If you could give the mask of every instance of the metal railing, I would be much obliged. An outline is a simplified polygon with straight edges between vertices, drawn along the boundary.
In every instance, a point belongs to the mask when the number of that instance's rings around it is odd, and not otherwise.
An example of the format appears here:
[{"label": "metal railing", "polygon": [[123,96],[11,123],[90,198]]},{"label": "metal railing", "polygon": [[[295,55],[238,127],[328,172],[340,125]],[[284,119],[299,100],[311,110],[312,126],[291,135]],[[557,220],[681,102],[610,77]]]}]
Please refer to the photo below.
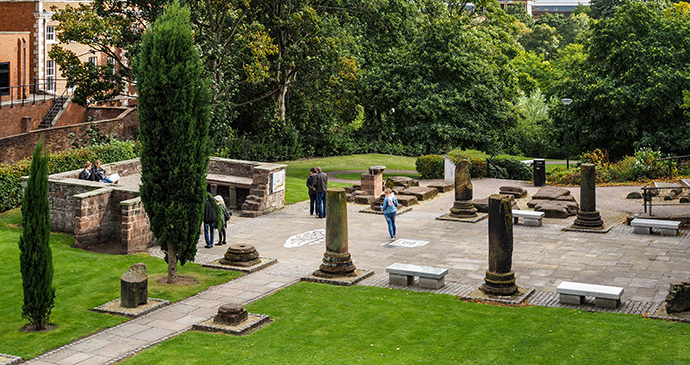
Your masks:
[{"label": "metal railing", "polygon": [[668,175],[669,179],[672,178],[673,172],[673,168],[684,161],[689,164],[690,160],[690,155],[685,155],[681,156],[677,156],[664,158],[657,159],[657,161],[669,161],[668,165],[669,169],[669,171]]},{"label": "metal railing", "polygon": [[0,109],[7,106],[12,107],[16,105],[34,104],[38,101],[54,100],[58,98],[58,85],[67,89],[66,84],[67,80],[63,79],[32,79],[32,83],[23,85],[4,87],[0,88]]},{"label": "metal railing", "polygon": [[669,190],[680,189],[681,191],[684,189],[688,189],[688,187],[678,184],[679,185],[661,187],[649,186],[646,185],[642,187],[643,193],[642,195],[643,197],[644,213],[648,213],[652,217],[652,205],[661,206],[673,206],[680,205],[677,203],[659,203],[653,204],[653,198],[659,196],[661,191],[665,190]]}]

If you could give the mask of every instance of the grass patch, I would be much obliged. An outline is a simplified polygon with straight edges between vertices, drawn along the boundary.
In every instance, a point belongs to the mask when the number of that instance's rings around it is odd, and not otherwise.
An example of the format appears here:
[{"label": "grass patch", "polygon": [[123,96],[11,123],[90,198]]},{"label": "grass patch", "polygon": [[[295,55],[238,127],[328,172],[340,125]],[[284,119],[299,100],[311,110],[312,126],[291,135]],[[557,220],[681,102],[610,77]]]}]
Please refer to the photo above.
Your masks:
[{"label": "grass patch", "polygon": [[[0,303],[0,352],[28,359],[92,333],[125,322],[127,318],[88,311],[90,309],[120,297],[120,277],[132,264],[140,262],[145,263],[150,277],[167,274],[167,264],[161,259],[144,254],[130,255],[109,255],[89,252],[69,247],[74,241],[74,236],[62,234],[50,234],[54,268],[53,284],[56,289],[55,306],[50,317],[50,324],[56,325],[52,331],[43,333],[27,333],[20,331],[28,322],[21,318],[23,299],[22,281],[20,272],[18,243],[21,232],[21,210],[15,209],[0,215],[0,287],[2,291],[2,299]],[[174,302],[195,294],[212,285],[217,285],[237,277],[241,273],[222,270],[211,270],[203,268],[197,264],[189,263],[184,266],[178,266],[178,275],[193,276],[200,284],[184,286],[157,285],[154,280],[149,280],[149,297],[164,299]]]},{"label": "grass patch", "polygon": [[188,332],[148,349],[124,362],[128,364],[227,364],[354,364],[452,364],[457,363],[480,364],[537,364],[684,363],[688,361],[690,346],[687,335],[687,324],[647,319],[639,316],[542,307],[502,307],[461,301],[453,296],[369,287],[346,287],[300,282],[246,307],[251,313],[269,314],[275,322],[249,335],[240,337],[198,332]]},{"label": "grass patch", "polygon": [[[306,180],[310,173],[310,168],[319,166],[325,171],[367,170],[370,166],[383,165],[388,169],[403,170],[415,170],[415,162],[417,158],[379,154],[363,154],[359,155],[340,156],[321,158],[281,162],[288,165],[286,172],[286,189],[285,204],[291,204],[309,199],[306,184]],[[343,187],[350,186],[350,184],[340,183],[329,183],[329,187]]]}]

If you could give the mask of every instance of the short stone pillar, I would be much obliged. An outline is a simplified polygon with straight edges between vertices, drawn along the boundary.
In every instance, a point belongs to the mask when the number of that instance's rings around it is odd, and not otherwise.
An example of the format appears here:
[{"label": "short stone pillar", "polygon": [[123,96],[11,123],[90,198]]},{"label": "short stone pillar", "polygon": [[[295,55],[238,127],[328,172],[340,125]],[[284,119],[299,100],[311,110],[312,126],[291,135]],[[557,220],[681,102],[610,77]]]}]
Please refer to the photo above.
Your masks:
[{"label": "short stone pillar", "polygon": [[348,251],[348,224],[347,211],[346,190],[339,188],[328,188],[326,194],[326,251],[321,265],[319,269],[312,274],[317,277],[327,278],[342,277],[347,276],[352,277],[356,276],[355,267],[351,259],[351,255]]},{"label": "short stone pillar", "polygon": [[512,270],[513,234],[513,220],[511,203],[512,199],[512,195],[500,194],[494,194],[489,197],[489,219],[488,223],[489,249],[489,270],[487,270],[485,277],[485,281],[480,288],[486,295],[509,296],[514,294],[519,290],[515,283],[515,276]]},{"label": "short stone pillar", "polygon": [[32,118],[28,116],[24,116],[21,120],[21,132],[23,133],[30,132],[31,130],[32,122]]},{"label": "short stone pillar", "polygon": [[577,217],[574,222],[574,225],[588,229],[603,229],[604,223],[596,209],[596,170],[594,164],[581,164],[581,177],[580,200],[580,210],[578,210]]},{"label": "short stone pillar", "polygon": [[223,258],[219,260],[219,264],[226,265],[244,267],[250,267],[262,263],[258,252],[253,245],[245,244],[237,244],[229,246]]},{"label": "short stone pillar", "polygon": [[444,183],[453,184],[455,180],[455,177],[456,165],[448,155],[444,155]]},{"label": "short stone pillar", "polygon": [[361,190],[364,191],[368,195],[372,195],[376,196],[380,195],[383,191],[383,182],[382,178],[383,172],[386,168],[385,166],[370,166],[368,173],[362,174],[361,177]]},{"label": "short stone pillar", "polygon": [[471,164],[469,160],[462,160],[456,163],[454,185],[455,183],[455,201],[453,206],[450,210],[450,216],[456,218],[472,218],[477,217],[477,210],[474,205],[473,200],[473,187],[471,182],[470,169]]},{"label": "short stone pillar", "polygon": [[665,308],[667,313],[677,313],[687,311],[690,307],[690,281],[676,281],[670,283],[669,293],[665,299]]},{"label": "short stone pillar", "polygon": [[141,263],[136,263],[129,268],[126,273],[121,276],[121,306],[125,308],[136,308],[137,306],[147,304],[148,300],[148,276],[145,264]]},{"label": "short stone pillar", "polygon": [[248,312],[242,305],[233,303],[229,303],[221,306],[218,310],[217,315],[213,318],[213,323],[234,326],[238,325],[248,319]]}]

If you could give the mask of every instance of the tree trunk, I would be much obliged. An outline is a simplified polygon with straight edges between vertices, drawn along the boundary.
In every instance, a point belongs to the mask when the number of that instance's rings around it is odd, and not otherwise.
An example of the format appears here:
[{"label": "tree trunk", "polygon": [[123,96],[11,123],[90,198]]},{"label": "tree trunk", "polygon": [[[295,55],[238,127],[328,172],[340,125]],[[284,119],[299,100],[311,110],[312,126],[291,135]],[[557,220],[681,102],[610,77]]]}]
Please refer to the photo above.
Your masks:
[{"label": "tree trunk", "polygon": [[177,256],[176,247],[174,244],[168,243],[168,276],[167,283],[172,284],[176,282],[177,278]]},{"label": "tree trunk", "polygon": [[285,121],[286,109],[286,96],[288,89],[288,85],[284,84],[280,86],[280,90],[278,94],[278,116],[279,120],[283,122]]}]

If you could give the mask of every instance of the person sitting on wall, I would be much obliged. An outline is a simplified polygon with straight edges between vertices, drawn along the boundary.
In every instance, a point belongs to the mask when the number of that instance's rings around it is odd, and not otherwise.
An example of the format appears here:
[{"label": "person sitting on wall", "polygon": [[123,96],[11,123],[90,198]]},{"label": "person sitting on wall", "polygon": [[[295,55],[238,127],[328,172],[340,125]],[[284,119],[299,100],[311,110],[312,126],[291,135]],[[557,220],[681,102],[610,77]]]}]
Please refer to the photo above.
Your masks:
[{"label": "person sitting on wall", "polygon": [[114,174],[110,176],[106,176],[106,171],[101,166],[101,160],[96,160],[92,170],[92,174],[95,175],[95,181],[101,181],[105,183],[117,183],[119,179],[119,174]]},{"label": "person sitting on wall", "polygon": [[95,181],[95,177],[92,170],[92,164],[91,162],[87,160],[84,165],[84,170],[81,171],[78,177],[80,179],[86,180]]}]

